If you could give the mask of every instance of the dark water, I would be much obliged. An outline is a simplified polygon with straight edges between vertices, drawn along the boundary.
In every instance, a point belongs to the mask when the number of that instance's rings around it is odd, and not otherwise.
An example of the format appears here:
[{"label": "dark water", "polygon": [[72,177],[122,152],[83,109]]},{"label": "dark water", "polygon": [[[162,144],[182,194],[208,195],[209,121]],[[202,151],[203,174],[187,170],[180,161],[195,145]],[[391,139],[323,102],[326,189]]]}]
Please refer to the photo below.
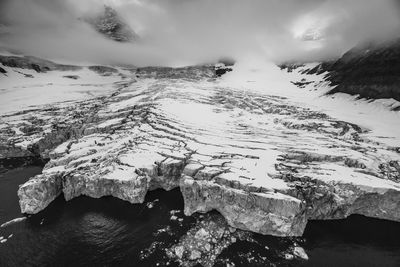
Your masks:
[{"label": "dark water", "polygon": [[[135,205],[113,198],[94,199],[81,197],[66,203],[61,196],[41,213],[30,217],[25,221],[0,229],[0,236],[7,237],[13,235],[7,242],[0,244],[0,266],[158,266],[176,266],[177,264],[166,257],[164,250],[174,244],[195,222],[199,216],[185,217],[180,213],[179,217],[184,218],[184,222],[170,221],[170,210],[183,210],[183,201],[178,189],[168,192],[158,190],[148,194],[145,205]],[[215,266],[225,266],[227,261],[232,262],[239,266],[304,266],[400,266],[400,224],[381,220],[370,219],[360,216],[352,216],[347,220],[309,222],[303,238],[277,238],[268,236],[254,235],[255,242],[240,241],[232,245],[221,254]],[[41,167],[26,167],[9,171],[0,175],[0,223],[22,216],[19,212],[18,200],[16,193],[19,184],[41,171]],[[294,243],[302,246],[309,256],[309,260],[285,260],[282,255]],[[155,207],[149,208],[146,204],[153,203]]]}]

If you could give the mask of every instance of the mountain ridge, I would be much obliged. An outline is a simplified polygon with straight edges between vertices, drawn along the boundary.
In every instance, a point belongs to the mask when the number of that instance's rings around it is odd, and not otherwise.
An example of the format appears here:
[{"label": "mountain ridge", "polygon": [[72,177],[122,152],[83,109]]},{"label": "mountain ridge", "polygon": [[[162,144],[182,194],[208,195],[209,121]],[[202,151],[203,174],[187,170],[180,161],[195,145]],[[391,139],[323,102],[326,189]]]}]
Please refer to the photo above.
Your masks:
[{"label": "mountain ridge", "polygon": [[104,10],[100,13],[93,17],[90,17],[83,19],[88,23],[98,32],[104,36],[112,40],[119,42],[133,42],[138,40],[139,36],[135,32],[120,16],[111,6],[104,5]]},{"label": "mountain ridge", "polygon": [[[323,62],[312,68],[302,71],[302,74],[316,74],[320,75],[324,74],[324,80],[328,82],[332,88],[327,94],[330,95],[337,93],[346,93],[352,95],[357,95],[361,98],[372,99],[392,98],[400,102],[400,38],[389,41],[364,43],[356,46],[344,53],[339,59]],[[280,69],[286,69],[289,71],[303,65],[301,64],[282,64]]]}]

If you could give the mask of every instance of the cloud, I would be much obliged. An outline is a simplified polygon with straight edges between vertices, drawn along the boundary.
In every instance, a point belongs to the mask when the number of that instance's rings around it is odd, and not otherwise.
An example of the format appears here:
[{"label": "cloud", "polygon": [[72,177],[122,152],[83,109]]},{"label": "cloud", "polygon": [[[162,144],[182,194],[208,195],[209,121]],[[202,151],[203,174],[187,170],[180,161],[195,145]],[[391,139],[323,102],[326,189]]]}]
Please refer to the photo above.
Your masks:
[{"label": "cloud", "polygon": [[[278,61],[295,59],[302,60],[319,60],[338,56],[359,42],[370,39],[385,39],[393,36],[393,32],[398,32],[400,23],[398,9],[393,0],[254,0],[249,1],[235,0],[43,0],[0,0],[0,23],[5,24],[8,29],[7,34],[0,34],[0,46],[17,50],[23,53],[52,59],[85,63],[119,63],[139,65],[182,65],[197,64],[215,60],[220,57],[227,56],[236,58],[257,57]],[[79,18],[90,15],[101,10],[104,4],[112,6],[142,38],[136,44],[122,44],[105,39]]]}]

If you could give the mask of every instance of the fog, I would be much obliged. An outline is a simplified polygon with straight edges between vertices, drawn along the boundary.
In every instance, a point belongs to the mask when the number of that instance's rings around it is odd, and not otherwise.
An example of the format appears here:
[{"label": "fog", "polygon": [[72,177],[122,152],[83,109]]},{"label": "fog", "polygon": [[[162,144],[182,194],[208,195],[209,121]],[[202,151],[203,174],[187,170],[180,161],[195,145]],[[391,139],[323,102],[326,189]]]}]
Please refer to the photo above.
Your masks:
[{"label": "fog", "polygon": [[[393,0],[226,0],[58,0],[0,0],[0,46],[11,51],[65,62],[111,64],[132,64],[137,66],[154,65],[166,65],[175,66],[197,64],[216,61],[219,57],[231,57],[240,60],[255,57],[276,62],[295,60],[304,60],[308,61],[329,59],[337,57],[358,43],[368,40],[393,38],[399,32],[400,18],[398,7]],[[113,7],[141,38],[135,43],[120,43],[104,38],[81,19],[100,11],[104,4]]]}]

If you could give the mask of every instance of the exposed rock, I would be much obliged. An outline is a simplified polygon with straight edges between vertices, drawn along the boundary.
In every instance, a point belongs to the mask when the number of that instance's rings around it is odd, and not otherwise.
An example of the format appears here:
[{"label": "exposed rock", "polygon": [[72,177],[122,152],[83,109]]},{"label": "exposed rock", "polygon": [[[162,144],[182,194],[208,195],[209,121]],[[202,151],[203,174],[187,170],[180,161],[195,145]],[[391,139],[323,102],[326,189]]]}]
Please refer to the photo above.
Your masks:
[{"label": "exposed rock", "polygon": [[332,86],[336,86],[330,93],[344,92],[354,95],[358,94],[360,97],[377,99],[378,98],[392,98],[400,101],[400,92],[399,88],[400,82],[399,76],[400,70],[400,39],[379,44],[373,43],[362,44],[348,51],[328,69],[330,73],[327,78],[331,83]]},{"label": "exposed rock", "polygon": [[94,29],[103,35],[115,41],[122,42],[129,42],[137,40],[139,38],[137,34],[133,31],[127,23],[123,21],[123,20],[114,9],[108,6],[104,6],[104,11],[96,16],[92,18],[87,18],[86,21],[94,27]]},{"label": "exposed rock", "polygon": [[136,77],[141,78],[147,78],[168,79],[176,79],[193,80],[197,80],[207,78],[215,78],[215,73],[214,66],[207,65],[205,66],[191,66],[179,68],[161,67],[144,67],[136,69]]},{"label": "exposed rock", "polygon": [[286,70],[288,72],[293,72],[293,70],[297,70],[296,69],[304,66],[304,64],[298,63],[283,63],[279,65],[280,69],[282,70]]},{"label": "exposed rock", "polygon": [[51,61],[29,56],[19,57],[21,56],[4,56],[0,55],[0,63],[6,66],[16,68],[28,69],[32,69],[38,72],[44,72],[56,70],[65,71],[69,71],[78,70],[82,68],[78,66],[58,64]]},{"label": "exposed rock", "polygon": [[80,78],[78,75],[66,75],[62,77],[67,78],[71,79],[76,80]]},{"label": "exposed rock", "polygon": [[215,70],[216,76],[220,77],[226,73],[231,71],[233,70],[232,68],[227,66],[223,63],[219,63],[215,65]]},{"label": "exposed rock", "polygon": [[[400,70],[400,39],[381,42],[367,42],[358,45],[348,51],[338,60],[321,63],[311,68],[303,68],[300,73],[312,75],[315,74],[324,75],[324,79],[330,84],[331,89],[328,94],[345,93],[352,95],[357,95],[361,98],[374,99],[391,98],[400,101],[400,80],[399,76]],[[282,64],[280,69],[286,69],[290,72],[298,68],[305,66],[301,64]],[[294,82],[298,86],[303,87],[304,83]]]},{"label": "exposed rock", "polygon": [[111,67],[105,66],[89,66],[88,69],[97,73],[105,76],[110,75],[113,73],[117,73],[119,71],[116,69]]},{"label": "exposed rock", "polygon": [[400,180],[400,166],[399,161],[395,161],[393,160],[386,163],[381,163],[379,166],[381,173],[386,179],[392,180],[396,182],[399,182]]},{"label": "exposed rock", "polygon": [[310,84],[314,83],[314,81],[308,81],[304,78],[302,79],[300,80],[302,81],[294,82],[292,80],[292,84],[293,84],[299,87],[300,88],[306,88],[304,87]]}]

